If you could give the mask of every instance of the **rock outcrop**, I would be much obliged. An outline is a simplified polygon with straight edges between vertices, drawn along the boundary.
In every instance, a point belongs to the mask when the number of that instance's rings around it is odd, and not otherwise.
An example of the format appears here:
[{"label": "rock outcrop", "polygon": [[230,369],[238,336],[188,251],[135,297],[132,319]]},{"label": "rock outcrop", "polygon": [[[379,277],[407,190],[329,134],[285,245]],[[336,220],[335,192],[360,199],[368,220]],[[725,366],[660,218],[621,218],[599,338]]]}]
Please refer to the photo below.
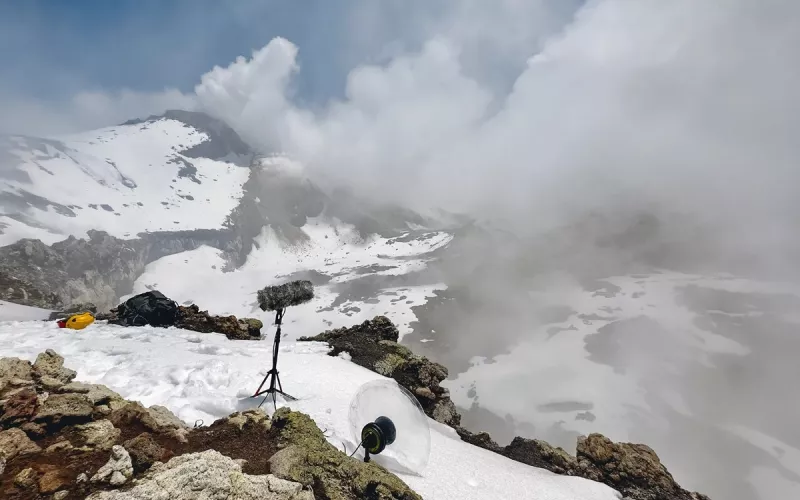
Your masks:
[{"label": "rock outcrop", "polygon": [[145,407],[138,402],[128,401],[104,386],[74,382],[75,372],[64,367],[64,359],[49,349],[40,355],[34,364],[14,358],[0,358],[0,498],[13,500],[43,498],[73,499],[258,498],[281,500],[419,500],[419,496],[398,478],[378,465],[349,457],[328,443],[321,431],[307,415],[281,408],[271,420],[261,409],[232,414],[209,425],[190,428],[163,406]]},{"label": "rock outcrop", "polygon": [[87,239],[77,238],[73,236],[49,246],[36,239],[22,239],[12,244],[0,248],[0,300],[62,312],[75,309],[87,309],[87,304],[101,311],[107,311],[117,303],[119,296],[130,292],[134,282],[144,270],[147,264],[161,257],[197,248],[205,243],[222,248],[230,237],[229,231],[202,230],[179,232],[147,233],[136,239],[122,240],[103,231],[89,230]]},{"label": "rock outcrop", "polygon": [[189,306],[178,306],[178,314],[175,327],[205,333],[221,333],[231,340],[259,340],[261,336],[261,329],[264,325],[260,320],[253,318],[238,318],[234,316],[212,316],[206,311],[201,311],[197,305],[193,304]]},{"label": "rock outcrop", "polygon": [[600,434],[592,434],[578,439],[576,456],[571,455],[561,448],[552,446],[544,441],[519,437],[514,438],[508,446],[501,447],[486,433],[473,433],[460,427],[455,428],[463,441],[505,456],[510,459],[532,466],[546,469],[558,474],[581,477],[603,483],[621,492],[626,500],[710,500],[707,496],[694,492],[690,492],[680,487],[652,449],[643,444],[615,443]]},{"label": "rock outcrop", "polygon": [[[181,329],[194,331],[202,333],[220,333],[232,340],[259,340],[261,336],[261,328],[263,328],[263,322],[255,318],[238,318],[232,315],[228,316],[217,316],[209,314],[208,311],[202,310],[195,303],[187,306],[177,305],[174,317],[174,321],[170,318],[169,324],[156,324],[152,326],[174,326]],[[122,304],[108,312],[96,315],[96,320],[104,320],[111,324],[128,326],[120,315]],[[143,314],[139,317],[146,318],[147,314]]]},{"label": "rock outcrop", "polygon": [[278,450],[269,460],[269,469],[277,476],[312,487],[317,498],[345,499],[349,498],[372,499],[421,500],[421,497],[414,492],[398,478],[373,462],[367,463],[347,456],[329,443],[314,422],[306,415],[280,408],[272,418],[272,431]]},{"label": "rock outcrop", "polygon": [[88,497],[89,500],[159,500],[167,498],[171,500],[193,500],[198,498],[198,492],[204,492],[203,498],[217,498],[275,500],[314,500],[314,494],[297,483],[280,479],[272,475],[249,475],[243,473],[241,467],[236,461],[213,450],[187,454],[173,458],[165,464],[157,464],[141,478],[137,480],[135,486],[128,490],[105,491],[95,493]]},{"label": "rock outcrop", "polygon": [[53,292],[53,285],[41,282],[35,283],[28,280],[31,276],[26,273],[20,273],[15,268],[5,265],[0,264],[0,300],[35,307],[46,309],[57,309],[63,307],[62,298],[57,294]]},{"label": "rock outcrop", "polygon": [[64,306],[80,302],[91,302],[101,307],[111,307],[119,290],[128,289],[147,264],[147,249],[141,240],[120,240],[102,231],[90,230],[86,240],[71,237],[47,247],[41,240],[24,239],[0,249],[0,274],[30,284],[43,295],[52,299],[55,295],[59,300],[11,300],[21,304],[59,310]]},{"label": "rock outcrop", "polygon": [[91,301],[86,303],[76,303],[57,311],[53,311],[50,315],[48,319],[52,321],[62,318],[66,318],[74,314],[86,313],[87,312],[93,315],[97,314],[97,307]]},{"label": "rock outcrop", "polygon": [[341,353],[347,353],[353,362],[387,377],[392,378],[415,395],[428,416],[446,425],[458,426],[461,418],[449,396],[449,391],[440,386],[440,382],[447,378],[448,372],[444,366],[412,353],[409,349],[398,343],[399,333],[395,325],[386,316],[378,316],[353,327],[330,330],[313,337],[301,337],[299,341],[316,341],[328,343],[332,348],[328,355],[337,356]]},{"label": "rock outcrop", "polygon": [[643,444],[615,443],[599,433],[579,438],[576,457],[571,455],[561,448],[554,447],[543,441],[517,437],[506,447],[499,446],[485,433],[473,434],[463,429],[457,429],[463,440],[483,448],[505,456],[513,460],[533,466],[546,469],[559,474],[582,477],[606,484],[622,493],[627,500],[708,500],[707,496],[697,493],[689,492],[680,487],[652,449]]}]

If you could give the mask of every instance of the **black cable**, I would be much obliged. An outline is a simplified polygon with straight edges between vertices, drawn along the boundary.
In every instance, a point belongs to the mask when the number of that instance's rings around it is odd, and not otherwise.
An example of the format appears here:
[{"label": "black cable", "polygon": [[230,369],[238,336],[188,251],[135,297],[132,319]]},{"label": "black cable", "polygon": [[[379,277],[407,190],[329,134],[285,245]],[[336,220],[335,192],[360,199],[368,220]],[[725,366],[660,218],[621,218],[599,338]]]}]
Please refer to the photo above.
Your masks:
[{"label": "black cable", "polygon": [[349,457],[353,457],[358,450],[363,444],[363,440],[356,448],[353,453],[349,455]]}]

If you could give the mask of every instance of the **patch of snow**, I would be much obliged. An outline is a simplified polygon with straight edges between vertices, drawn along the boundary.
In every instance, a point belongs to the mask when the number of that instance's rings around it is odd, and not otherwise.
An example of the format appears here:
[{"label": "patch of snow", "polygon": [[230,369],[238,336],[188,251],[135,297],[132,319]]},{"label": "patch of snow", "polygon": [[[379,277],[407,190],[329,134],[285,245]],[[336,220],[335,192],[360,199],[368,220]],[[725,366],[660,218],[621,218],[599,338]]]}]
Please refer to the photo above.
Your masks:
[{"label": "patch of snow", "polygon": [[4,246],[12,244],[21,239],[38,239],[48,245],[64,239],[64,235],[47,229],[30,226],[8,216],[2,215],[0,218],[0,246]]},{"label": "patch of snow", "polygon": [[26,306],[5,301],[0,300],[0,321],[21,321],[42,320],[47,319],[52,311],[50,310]]},{"label": "patch of snow", "polygon": [[[229,162],[204,158],[187,158],[177,152],[207,140],[205,134],[174,120],[162,119],[146,126],[132,125],[101,129],[65,137],[46,143],[44,149],[18,149],[13,152],[23,162],[19,168],[30,177],[31,182],[5,179],[0,182],[0,190],[15,193],[25,191],[70,208],[75,216],[58,213],[51,206],[44,210],[30,207],[25,214],[62,240],[68,235],[84,237],[88,229],[103,230],[119,238],[135,238],[139,232],[220,228],[241,197],[243,184],[248,180],[250,170]],[[4,231],[5,241],[13,242],[31,232],[23,228],[12,227]],[[190,164],[196,170],[195,174],[179,176],[179,172]]]}]

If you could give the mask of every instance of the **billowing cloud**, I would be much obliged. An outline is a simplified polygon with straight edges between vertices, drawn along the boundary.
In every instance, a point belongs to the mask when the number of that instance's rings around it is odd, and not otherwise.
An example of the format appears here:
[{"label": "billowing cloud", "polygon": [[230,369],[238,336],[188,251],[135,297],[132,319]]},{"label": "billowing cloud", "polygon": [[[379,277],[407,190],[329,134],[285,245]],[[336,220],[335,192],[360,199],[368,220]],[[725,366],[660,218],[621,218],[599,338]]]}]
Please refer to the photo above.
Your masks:
[{"label": "billowing cloud", "polygon": [[[359,66],[350,72],[344,99],[333,101],[323,109],[308,110],[292,101],[291,76],[299,71],[296,47],[284,39],[275,40],[252,56],[206,74],[196,90],[202,106],[232,123],[251,141],[298,156],[319,172],[395,198],[447,201],[465,208],[496,209],[504,215],[566,204],[602,204],[621,195],[683,207],[719,207],[720,215],[742,206],[740,199],[747,197],[753,210],[769,213],[792,201],[797,178],[792,161],[800,153],[790,131],[797,130],[800,96],[796,58],[800,37],[794,23],[800,7],[792,2],[773,0],[757,6],[746,0],[716,2],[595,0],[584,5],[572,22],[554,35],[551,2],[505,2],[494,16],[477,7],[463,7],[435,27],[441,30],[417,51],[402,52],[386,64]],[[529,58],[507,93],[499,93],[490,73],[494,59],[504,52]]]}]

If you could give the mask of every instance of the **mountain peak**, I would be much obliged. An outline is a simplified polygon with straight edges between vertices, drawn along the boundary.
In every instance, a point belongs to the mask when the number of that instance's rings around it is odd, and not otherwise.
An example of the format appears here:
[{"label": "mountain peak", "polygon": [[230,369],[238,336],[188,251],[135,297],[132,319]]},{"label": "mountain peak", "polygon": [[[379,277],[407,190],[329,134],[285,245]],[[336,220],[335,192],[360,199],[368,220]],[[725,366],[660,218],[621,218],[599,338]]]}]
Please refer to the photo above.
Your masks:
[{"label": "mountain peak", "polygon": [[120,124],[123,126],[136,125],[153,122],[164,119],[175,120],[204,133],[208,136],[208,140],[194,146],[182,152],[182,154],[191,158],[203,157],[217,160],[234,155],[247,156],[254,152],[228,124],[203,112],[182,110],[169,110],[161,115],[152,115],[144,119],[133,119]]}]

